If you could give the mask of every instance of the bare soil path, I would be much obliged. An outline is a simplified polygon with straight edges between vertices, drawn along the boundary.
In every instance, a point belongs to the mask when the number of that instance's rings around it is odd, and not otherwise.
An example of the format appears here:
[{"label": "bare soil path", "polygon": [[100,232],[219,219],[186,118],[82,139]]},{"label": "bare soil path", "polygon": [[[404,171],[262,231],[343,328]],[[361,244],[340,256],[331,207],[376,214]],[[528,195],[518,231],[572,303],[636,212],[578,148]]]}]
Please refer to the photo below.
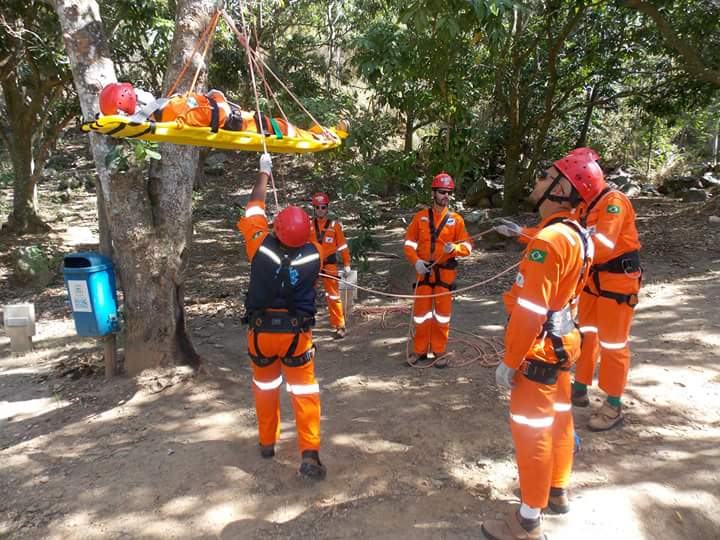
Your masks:
[{"label": "bare soil path", "polygon": [[[493,370],[474,364],[462,368],[415,370],[404,366],[407,315],[389,315],[384,329],[377,319],[352,318],[346,340],[332,340],[323,309],[316,333],[319,349],[317,364],[323,407],[323,459],[330,470],[326,482],[312,484],[297,477],[298,456],[289,400],[283,395],[283,432],[275,460],[261,460],[258,454],[250,372],[239,315],[248,274],[240,239],[233,226],[245,197],[236,179],[215,181],[198,202],[192,276],[188,289],[189,321],[194,340],[208,364],[208,373],[196,376],[179,369],[105,381],[99,374],[82,375],[77,365],[98,366],[98,343],[75,337],[60,276],[41,292],[13,289],[8,280],[7,257],[15,243],[3,237],[0,249],[0,302],[35,301],[40,316],[34,353],[11,357],[7,337],[0,338],[0,538],[115,538],[480,539],[479,523],[505,510],[518,485],[507,421],[507,396],[494,385]],[[545,519],[550,539],[720,539],[720,250],[720,228],[707,224],[708,210],[663,199],[635,200],[643,236],[646,277],[632,337],[633,365],[626,402],[628,417],[625,427],[600,435],[585,430],[589,410],[574,411],[582,442],[571,486],[571,513]],[[461,297],[454,306],[453,327],[499,338],[504,318],[499,295],[513,278],[513,274]],[[517,252],[494,251],[476,254],[461,270],[463,285],[478,281],[517,261]],[[76,217],[55,221],[48,241],[65,252],[77,249],[67,234],[68,227],[92,227],[91,196],[78,199]],[[401,252],[402,229],[383,233],[383,251]],[[388,260],[372,261],[367,283],[382,282]]]}]

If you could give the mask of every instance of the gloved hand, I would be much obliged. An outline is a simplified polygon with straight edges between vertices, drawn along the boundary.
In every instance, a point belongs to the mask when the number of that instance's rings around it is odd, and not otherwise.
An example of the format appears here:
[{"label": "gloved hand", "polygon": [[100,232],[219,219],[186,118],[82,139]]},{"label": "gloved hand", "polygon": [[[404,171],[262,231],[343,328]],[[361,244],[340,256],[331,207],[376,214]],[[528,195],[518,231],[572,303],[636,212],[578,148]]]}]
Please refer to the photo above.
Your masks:
[{"label": "gloved hand", "polygon": [[496,383],[500,386],[504,386],[508,388],[512,388],[513,383],[512,381],[516,370],[508,367],[504,362],[501,362],[496,369],[495,375]]},{"label": "gloved hand", "polygon": [[272,170],[272,161],[271,157],[269,153],[264,153],[260,158],[259,168],[261,173],[262,172],[270,175]]},{"label": "gloved hand", "polygon": [[343,269],[344,280],[345,279],[347,280],[350,276],[351,271],[351,267],[349,266],[345,266]]},{"label": "gloved hand", "polygon": [[448,254],[452,253],[455,249],[455,244],[450,242],[444,244],[443,249],[444,253]]},{"label": "gloved hand", "polygon": [[495,230],[500,234],[507,237],[517,237],[521,235],[522,231],[522,227],[519,225],[509,220],[503,218],[500,220],[502,224],[495,227]]},{"label": "gloved hand", "polygon": [[416,263],[415,264],[415,269],[417,273],[423,275],[427,273],[428,273],[428,262],[421,259],[418,259]]}]

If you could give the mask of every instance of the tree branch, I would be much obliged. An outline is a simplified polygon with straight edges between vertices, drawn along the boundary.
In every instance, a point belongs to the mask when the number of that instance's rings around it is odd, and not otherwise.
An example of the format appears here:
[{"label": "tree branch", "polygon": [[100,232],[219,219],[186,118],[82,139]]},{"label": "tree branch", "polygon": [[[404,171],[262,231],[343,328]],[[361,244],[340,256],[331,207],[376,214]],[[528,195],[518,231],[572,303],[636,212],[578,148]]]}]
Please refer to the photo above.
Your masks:
[{"label": "tree branch", "polygon": [[667,20],[656,6],[644,0],[625,0],[624,5],[629,8],[634,9],[652,19],[668,46],[676,50],[680,55],[683,60],[686,71],[700,80],[711,83],[716,86],[720,87],[720,70],[716,70],[711,68],[705,64],[698,51],[690,44],[682,39],[675,31]]}]

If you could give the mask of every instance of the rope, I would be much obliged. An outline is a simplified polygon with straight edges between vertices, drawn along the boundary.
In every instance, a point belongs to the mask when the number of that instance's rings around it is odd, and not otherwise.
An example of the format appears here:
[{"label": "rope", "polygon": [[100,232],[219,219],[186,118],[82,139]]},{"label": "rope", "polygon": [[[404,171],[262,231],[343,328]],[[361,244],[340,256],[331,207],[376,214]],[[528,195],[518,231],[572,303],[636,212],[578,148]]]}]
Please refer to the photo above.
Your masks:
[{"label": "rope", "polygon": [[202,62],[199,62],[191,84],[190,89],[186,93],[186,95],[193,91],[200,73],[201,69],[203,66],[217,23],[219,19],[219,11],[216,11],[213,17],[209,26],[210,32],[209,30],[208,35],[203,52],[201,58]]},{"label": "rope", "polygon": [[[217,19],[219,18],[219,13],[217,10],[210,23],[205,29],[198,39],[197,39],[192,52],[189,56],[188,59],[181,70],[178,76],[170,87],[166,97],[172,96],[177,86],[184,76],[193,60],[196,53],[203,41],[209,36],[211,28],[214,28],[217,23]],[[211,22],[214,21],[214,24]]]},{"label": "rope", "polygon": [[[335,136],[322,126],[285,84],[264,61],[257,52],[251,49],[247,40],[240,39],[241,46],[244,46],[249,55],[254,56],[256,61],[266,69],[296,103],[314,123],[321,127],[326,135],[334,138]],[[232,20],[227,13],[223,9],[222,13],[223,17],[227,20],[233,29],[237,32],[233,25]]]},{"label": "rope", "polygon": [[[240,11],[243,33],[240,33],[232,19],[225,10],[220,11],[223,17],[240,42],[246,50],[251,81],[256,107],[256,115],[264,151],[267,154],[267,147],[264,127],[262,125],[262,118],[260,112],[259,98],[256,85],[255,70],[252,53],[249,44],[244,15],[244,2],[241,1]],[[273,175],[271,170],[270,175],[271,184],[277,212],[279,212],[280,206]]]}]

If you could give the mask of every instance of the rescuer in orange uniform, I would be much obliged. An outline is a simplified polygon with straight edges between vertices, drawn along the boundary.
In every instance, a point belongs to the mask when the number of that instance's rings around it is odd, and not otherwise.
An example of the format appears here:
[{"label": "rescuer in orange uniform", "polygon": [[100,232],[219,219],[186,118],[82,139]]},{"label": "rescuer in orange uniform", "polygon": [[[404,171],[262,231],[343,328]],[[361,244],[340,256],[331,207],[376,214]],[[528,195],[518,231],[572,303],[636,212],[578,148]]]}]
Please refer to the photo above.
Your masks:
[{"label": "rescuer in orange uniform", "polygon": [[526,248],[513,286],[504,297],[505,306],[510,316],[505,335],[505,355],[496,372],[497,384],[511,388],[510,409],[510,426],[515,445],[522,503],[519,511],[503,520],[485,521],[482,526],[483,535],[492,540],[544,539],[540,511],[547,506],[557,514],[570,511],[566,490],[571,473],[574,444],[574,434],[571,407],[570,368],[580,355],[581,335],[574,321],[574,304],[587,279],[592,259],[593,246],[587,231],[573,219],[572,209],[580,204],[582,186],[588,181],[587,166],[600,168],[593,162],[582,167],[564,157],[540,175],[530,196],[541,216],[539,231]]},{"label": "rescuer in orange uniform", "polygon": [[[588,283],[580,298],[579,319],[584,338],[581,356],[577,364],[573,386],[573,404],[582,407],[588,407],[587,386],[592,384],[596,361],[599,354],[600,362],[598,381],[599,387],[608,395],[601,407],[592,414],[588,426],[592,431],[604,431],[621,424],[624,419],[621,402],[627,380],[630,363],[630,354],[628,342],[634,309],[638,302],[642,271],[639,256],[640,243],[635,221],[636,217],[632,204],[626,195],[609,187],[605,182],[603,174],[599,170],[583,197],[586,202],[582,218],[592,235],[595,247],[595,258]],[[593,153],[594,160],[600,157]]]},{"label": "rescuer in orange uniform", "polygon": [[448,174],[443,172],[435,176],[431,185],[433,202],[431,207],[416,213],[407,231],[404,246],[404,253],[411,264],[415,267],[418,283],[413,310],[413,318],[415,326],[414,349],[416,356],[413,365],[424,366],[433,363],[437,367],[446,367],[447,363],[437,360],[445,351],[449,334],[452,302],[452,295],[448,294],[436,297],[422,297],[426,295],[449,292],[455,288],[457,258],[467,256],[472,252],[472,246],[462,217],[448,208],[449,198],[455,186],[453,178]]},{"label": "rescuer in orange uniform", "polygon": [[[320,246],[323,259],[323,272],[334,277],[338,277],[338,256],[342,257],[343,267],[343,277],[348,278],[351,271],[349,250],[341,223],[336,220],[328,220],[329,197],[324,193],[320,192],[311,197],[315,215],[312,225],[313,238]],[[323,277],[323,285],[325,289],[331,327],[335,330],[335,336],[339,339],[343,338],[346,334],[345,322],[338,281],[334,279]]]},{"label": "rescuer in orange uniform", "polygon": [[276,216],[271,234],[265,212],[267,181],[271,173],[271,157],[265,153],[260,159],[260,170],[244,215],[238,222],[238,227],[245,239],[247,255],[251,263],[250,283],[245,303],[248,332],[248,348],[253,370],[253,389],[258,420],[260,451],[262,458],[272,458],[275,454],[275,447],[280,431],[280,414],[279,393],[284,374],[292,402],[302,460],[299,471],[306,478],[323,479],[327,471],[319,459],[320,437],[320,402],[319,387],[314,374],[314,348],[311,329],[314,324],[315,304],[315,283],[321,268],[320,247],[311,242],[310,219],[302,209],[289,205]]},{"label": "rescuer in orange uniform", "polygon": [[[594,431],[604,431],[621,424],[624,419],[621,402],[627,380],[630,362],[628,341],[634,308],[637,303],[642,272],[639,257],[640,244],[635,222],[635,212],[627,196],[608,187],[601,169],[593,167],[591,177],[580,192],[584,202],[579,208],[582,222],[591,233],[595,249],[594,265],[591,269],[591,278],[580,297],[578,318],[584,338],[582,352],[576,366],[572,400],[575,406],[586,407],[590,404],[586,388],[591,385],[598,355],[600,355],[599,386],[607,395],[606,402],[591,416],[588,427]],[[598,161],[599,156],[593,149],[579,148],[572,151],[568,157]],[[507,230],[499,230],[503,234],[516,236],[521,228],[510,222],[506,222]],[[534,229],[522,229],[522,234],[531,236],[535,235]]]}]

